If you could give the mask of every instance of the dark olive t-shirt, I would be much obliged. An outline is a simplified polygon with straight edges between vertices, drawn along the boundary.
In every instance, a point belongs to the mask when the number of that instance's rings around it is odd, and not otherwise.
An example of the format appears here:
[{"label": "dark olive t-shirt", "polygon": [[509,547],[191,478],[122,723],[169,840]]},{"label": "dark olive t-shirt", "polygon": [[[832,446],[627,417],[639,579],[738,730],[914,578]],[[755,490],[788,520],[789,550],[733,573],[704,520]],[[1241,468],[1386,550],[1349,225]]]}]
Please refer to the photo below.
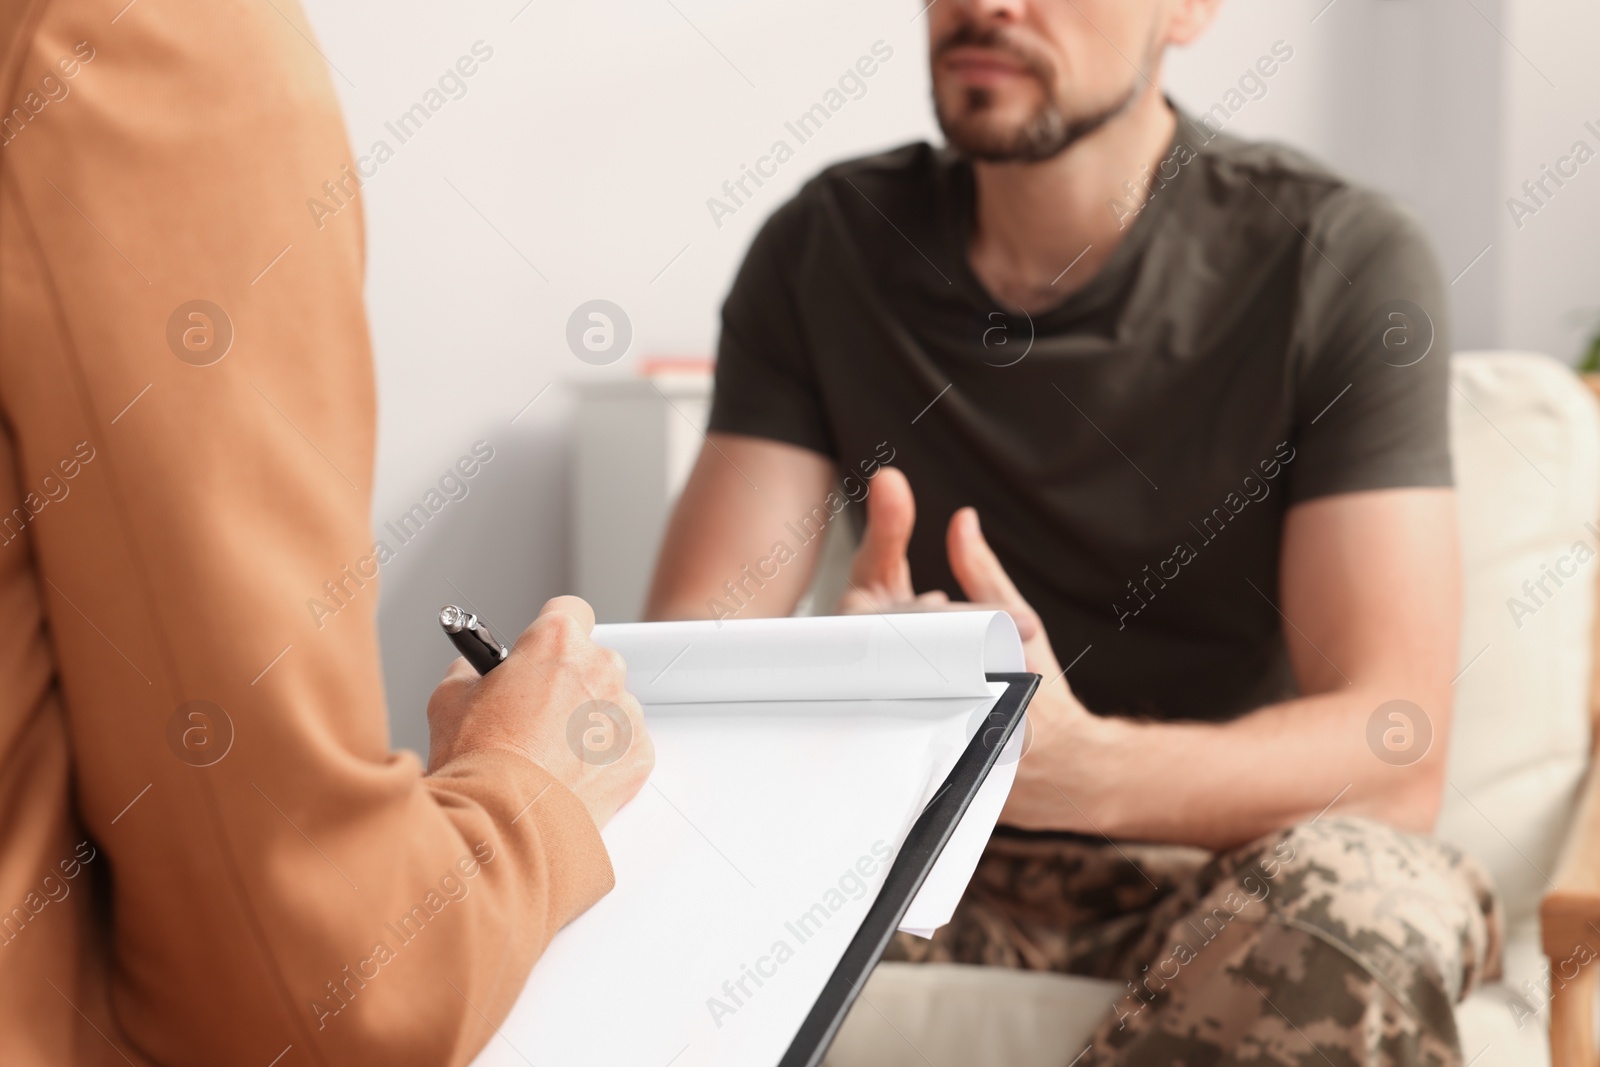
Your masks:
[{"label": "dark olive t-shirt", "polygon": [[872,461],[885,441],[915,490],[919,518],[909,553],[915,588],[961,595],[945,556],[945,527],[956,508],[975,505],[986,536],[1022,593],[1039,612],[1075,693],[1095,712],[1217,720],[1293,695],[1276,578],[1285,511],[1294,504],[1335,493],[1448,484],[1446,294],[1420,225],[1383,197],[1350,185],[1294,150],[1209,134],[1181,115],[1170,155],[1143,177],[1152,193],[1137,213],[1126,198],[1105,206],[1127,229],[1120,244],[1092,280],[1043,313],[1007,314],[972,272],[966,252],[976,206],[973,168],[951,152],[919,144],[828,168],[768,220],[751,247],[724,307],[711,429],[787,442],[827,455],[846,473]]}]

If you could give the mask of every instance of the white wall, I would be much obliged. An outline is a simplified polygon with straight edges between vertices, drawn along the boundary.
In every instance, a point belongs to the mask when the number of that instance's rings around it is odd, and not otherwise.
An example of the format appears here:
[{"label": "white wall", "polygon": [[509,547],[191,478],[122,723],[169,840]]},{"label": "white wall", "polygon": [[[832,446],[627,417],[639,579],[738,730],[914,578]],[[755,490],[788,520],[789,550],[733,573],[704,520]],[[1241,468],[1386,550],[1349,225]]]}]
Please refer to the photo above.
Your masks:
[{"label": "white wall", "polygon": [[[306,0],[361,156],[381,138],[395,151],[366,186],[370,301],[382,403],[375,523],[408,509],[475,440],[489,440],[497,457],[385,570],[380,616],[396,743],[425,749],[424,699],[452,654],[432,618],[444,601],[467,602],[511,632],[567,584],[566,473],[573,381],[630,375],[636,355],[711,352],[719,302],[758,222],[826,162],[936,134],[928,106],[923,31],[917,0],[814,0],[801,4],[692,0],[627,0],[575,5],[505,0],[442,5],[403,0]],[[1591,164],[1518,233],[1502,200],[1600,117],[1596,75],[1581,52],[1600,37],[1600,13],[1576,0],[1334,0],[1227,0],[1219,23],[1198,46],[1173,56],[1168,83],[1182,104],[1204,111],[1280,38],[1296,53],[1227,129],[1289,141],[1400,197],[1428,222],[1450,277],[1488,243],[1493,249],[1453,288],[1459,346],[1523,345],[1573,357],[1588,325],[1577,316],[1600,305],[1600,161]],[[784,134],[783,122],[806,109],[880,38],[895,54],[848,105],[734,216],[714,225],[705,201]],[[566,320],[577,304],[605,297],[626,309],[636,331],[629,356],[609,368],[583,365],[565,347]],[[480,40],[494,53],[415,137],[402,144],[386,128]],[[1561,90],[1552,90],[1499,35],[1504,32]],[[350,225],[347,211],[326,224]]]},{"label": "white wall", "polygon": [[1583,167],[1537,214],[1515,227],[1505,201],[1546,162],[1553,165],[1580,137],[1600,151],[1600,134],[1585,130],[1585,120],[1600,130],[1600,68],[1592,60],[1592,43],[1600,39],[1600,5],[1573,0],[1347,0],[1274,3],[1269,0],[1226,0],[1218,23],[1198,46],[1173,57],[1169,80],[1178,99],[1196,111],[1209,107],[1255,56],[1280,37],[1295,49],[1295,57],[1270,81],[1267,96],[1247,106],[1227,129],[1299,145],[1353,178],[1396,196],[1426,223],[1451,289],[1454,333],[1457,348],[1523,347],[1574,361],[1600,324],[1600,159]]},{"label": "white wall", "polygon": [[1600,41],[1600,5],[1559,0],[1517,0],[1501,27],[1507,38],[1516,42],[1522,56],[1502,45],[1506,74],[1501,105],[1504,138],[1496,172],[1502,186],[1496,203],[1498,271],[1503,293],[1504,335],[1508,343],[1568,356],[1593,337],[1600,314],[1600,157],[1589,162],[1532,217],[1524,217],[1518,230],[1503,203],[1526,181],[1540,176],[1540,165],[1554,165],[1580,137],[1593,150],[1600,151],[1600,64],[1595,64],[1595,44]]}]

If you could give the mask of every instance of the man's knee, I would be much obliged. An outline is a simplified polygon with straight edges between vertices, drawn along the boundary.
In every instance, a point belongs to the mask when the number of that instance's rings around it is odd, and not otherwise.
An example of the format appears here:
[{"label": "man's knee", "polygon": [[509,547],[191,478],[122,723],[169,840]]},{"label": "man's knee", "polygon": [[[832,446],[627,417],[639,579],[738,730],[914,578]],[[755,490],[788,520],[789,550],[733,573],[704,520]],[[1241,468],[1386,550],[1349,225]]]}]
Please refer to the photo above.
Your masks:
[{"label": "man's knee", "polygon": [[1232,885],[1252,906],[1250,912],[1265,924],[1291,927],[1311,935],[1345,953],[1378,978],[1403,990],[1419,978],[1458,999],[1493,965],[1498,941],[1498,918],[1491,888],[1479,865],[1453,847],[1370,820],[1346,817],[1326,817],[1277,832],[1236,853]]}]

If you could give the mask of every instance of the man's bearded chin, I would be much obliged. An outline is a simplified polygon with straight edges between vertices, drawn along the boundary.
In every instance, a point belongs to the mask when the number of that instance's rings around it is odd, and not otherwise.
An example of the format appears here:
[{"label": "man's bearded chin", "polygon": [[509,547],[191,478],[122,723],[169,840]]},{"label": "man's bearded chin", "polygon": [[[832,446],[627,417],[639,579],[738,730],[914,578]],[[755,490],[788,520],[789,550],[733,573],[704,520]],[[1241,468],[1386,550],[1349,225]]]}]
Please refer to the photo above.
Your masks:
[{"label": "man's bearded chin", "polygon": [[950,145],[969,158],[996,163],[1030,163],[1051,159],[1118,116],[1134,102],[1138,86],[1130,86],[1126,94],[1110,106],[1073,120],[1068,119],[1049,84],[1041,79],[1045,99],[1025,122],[1014,125],[1002,125],[995,115],[993,96],[987,88],[971,87],[962,94],[956,114],[950,114],[935,91],[935,111],[941,129]]}]

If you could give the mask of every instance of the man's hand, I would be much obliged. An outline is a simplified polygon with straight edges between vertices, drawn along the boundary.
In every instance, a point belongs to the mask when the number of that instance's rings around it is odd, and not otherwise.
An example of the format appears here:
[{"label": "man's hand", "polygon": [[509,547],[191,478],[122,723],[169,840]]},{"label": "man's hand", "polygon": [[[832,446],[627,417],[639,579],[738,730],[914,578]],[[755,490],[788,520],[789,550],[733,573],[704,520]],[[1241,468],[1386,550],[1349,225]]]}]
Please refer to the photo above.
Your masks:
[{"label": "man's hand", "polygon": [[841,614],[929,610],[1004,610],[1012,617],[1022,638],[1026,668],[1044,679],[1028,710],[1028,733],[1017,777],[1001,819],[1006,823],[1031,828],[1094,831],[1093,824],[1057,782],[1070,781],[1076,772],[1069,761],[1088,747],[1080,743],[1101,724],[1072,694],[1039,617],[1016,588],[982,534],[975,508],[958,509],[947,530],[947,550],[952,570],[969,602],[952,604],[942,590],[916,595],[906,554],[915,520],[914,496],[905,475],[894,468],[883,468],[871,479],[866,528],[852,564],[850,586],[838,605]]},{"label": "man's hand", "polygon": [[854,555],[847,588],[842,595],[837,610],[837,614],[872,614],[937,609],[949,605],[949,597],[942,591],[934,591],[917,596],[913,590],[907,552],[915,521],[915,502],[909,482],[904,474],[895,468],[883,467],[870,479],[867,500],[867,519],[862,540]]},{"label": "man's hand", "polygon": [[507,659],[481,678],[464,659],[456,659],[429,701],[430,773],[465,753],[485,749],[504,749],[523,755],[556,778],[586,805],[597,826],[603,827],[618,809],[638,792],[654,767],[654,751],[637,701],[625,688],[626,667],[620,654],[595,644],[590,636],[595,622],[592,608],[580,598],[563,595],[546,602],[536,620],[517,638]]},{"label": "man's hand", "polygon": [[972,606],[1004,609],[1016,623],[1023,641],[1026,669],[1041,676],[1040,686],[1029,706],[1023,756],[1000,821],[1025,828],[1099,832],[1073,797],[1088,785],[1093,768],[1083,765],[1094,747],[1087,743],[1103,722],[1087,711],[1071,691],[1039,617],[1018,591],[983,536],[976,511],[969,507],[956,511],[947,532],[947,548],[951,568]]}]

